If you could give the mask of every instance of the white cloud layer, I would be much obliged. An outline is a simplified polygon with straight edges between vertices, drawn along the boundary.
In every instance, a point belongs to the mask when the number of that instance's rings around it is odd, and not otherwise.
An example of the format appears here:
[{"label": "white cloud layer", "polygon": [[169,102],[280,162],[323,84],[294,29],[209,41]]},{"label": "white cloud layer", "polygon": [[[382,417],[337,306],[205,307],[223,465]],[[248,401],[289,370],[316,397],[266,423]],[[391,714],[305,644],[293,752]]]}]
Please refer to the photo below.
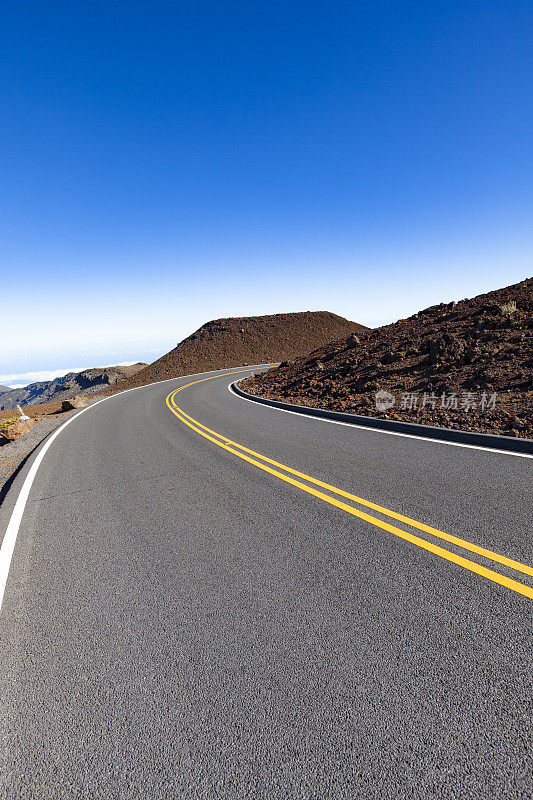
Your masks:
[{"label": "white cloud layer", "polygon": [[[31,383],[48,381],[58,377],[61,377],[71,372],[79,372],[91,367],[84,366],[83,367],[60,368],[51,370],[31,371],[23,373],[0,374],[0,384],[12,388],[18,388],[26,386]],[[132,361],[116,364],[103,365],[103,367],[110,366],[128,366],[138,362]]]}]

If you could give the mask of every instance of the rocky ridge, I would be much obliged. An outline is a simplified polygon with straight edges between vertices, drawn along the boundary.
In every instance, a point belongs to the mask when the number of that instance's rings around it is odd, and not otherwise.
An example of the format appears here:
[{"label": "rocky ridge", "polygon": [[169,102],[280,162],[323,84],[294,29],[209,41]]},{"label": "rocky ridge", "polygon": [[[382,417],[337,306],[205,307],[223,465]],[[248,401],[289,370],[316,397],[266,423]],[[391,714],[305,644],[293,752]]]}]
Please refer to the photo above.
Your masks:
[{"label": "rocky ridge", "polygon": [[0,386],[0,411],[15,409],[17,405],[33,405],[50,402],[61,402],[79,394],[88,395],[95,394],[105,387],[113,385],[133,375],[147,366],[143,361],[133,365],[121,365],[102,368],[92,368],[77,372],[72,372],[49,381],[33,383],[21,388],[13,389],[6,388],[2,393]]},{"label": "rocky ridge", "polygon": [[242,387],[252,393],[297,404],[452,428],[533,438],[533,277],[517,284],[458,302],[443,303],[425,309],[407,319],[326,345],[303,357],[282,363],[279,367],[242,382]]}]

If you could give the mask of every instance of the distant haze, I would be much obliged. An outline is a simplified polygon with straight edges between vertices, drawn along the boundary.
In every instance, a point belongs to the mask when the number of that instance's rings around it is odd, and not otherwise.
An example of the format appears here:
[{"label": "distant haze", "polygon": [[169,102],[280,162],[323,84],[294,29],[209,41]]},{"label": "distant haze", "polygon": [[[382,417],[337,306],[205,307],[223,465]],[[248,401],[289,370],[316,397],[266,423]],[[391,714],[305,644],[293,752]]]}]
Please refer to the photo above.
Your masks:
[{"label": "distant haze", "polygon": [[0,331],[0,374],[15,375],[63,369],[65,364],[95,365],[123,360],[151,361],[210,319],[323,309],[373,327],[443,301],[458,300],[520,281],[531,274],[533,260],[531,110],[533,4],[503,0],[432,3],[357,2],[317,3],[117,3],[4,3],[2,10],[0,165],[2,177],[1,273],[9,278],[9,302],[3,301]]},{"label": "distant haze", "polygon": [[112,364],[92,364],[81,367],[61,368],[49,370],[33,371],[16,374],[8,374],[0,375],[0,384],[12,388],[17,388],[26,386],[33,383],[48,381],[65,375],[72,372],[76,373],[94,367],[129,366],[137,362],[130,361],[128,362],[120,362]]}]

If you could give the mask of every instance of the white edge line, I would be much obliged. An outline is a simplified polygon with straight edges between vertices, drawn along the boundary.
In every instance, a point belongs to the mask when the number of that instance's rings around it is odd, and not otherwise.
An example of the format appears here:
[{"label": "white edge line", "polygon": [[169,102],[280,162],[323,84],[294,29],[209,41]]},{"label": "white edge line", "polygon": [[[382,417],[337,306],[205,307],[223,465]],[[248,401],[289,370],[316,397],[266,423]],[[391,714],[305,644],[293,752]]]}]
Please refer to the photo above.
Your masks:
[{"label": "white edge line", "polygon": [[314,421],[346,426],[353,429],[361,429],[376,433],[397,436],[414,439],[428,443],[459,447],[479,450],[509,456],[533,459],[533,454],[522,453],[483,446],[456,442],[452,442],[428,436],[428,437],[377,428],[363,425],[357,422],[351,423],[338,420],[334,420],[297,411],[277,407],[255,401],[237,394],[233,388],[233,380],[228,386],[228,390],[236,397],[242,400],[276,411],[297,415]]},{"label": "white edge line", "polygon": [[248,369],[263,366],[270,366],[272,365],[248,365],[223,368],[222,370],[215,370],[179,376],[124,390],[100,399],[80,411],[62,424],[45,442],[32,465],[21,488],[11,515],[0,549],[0,613],[2,607],[3,599],[13,554],[22,518],[32,485],[39,467],[46,453],[53,442],[65,428],[82,414],[104,401],[128,392],[167,382],[208,374],[212,372],[220,372],[223,378],[225,370]]}]

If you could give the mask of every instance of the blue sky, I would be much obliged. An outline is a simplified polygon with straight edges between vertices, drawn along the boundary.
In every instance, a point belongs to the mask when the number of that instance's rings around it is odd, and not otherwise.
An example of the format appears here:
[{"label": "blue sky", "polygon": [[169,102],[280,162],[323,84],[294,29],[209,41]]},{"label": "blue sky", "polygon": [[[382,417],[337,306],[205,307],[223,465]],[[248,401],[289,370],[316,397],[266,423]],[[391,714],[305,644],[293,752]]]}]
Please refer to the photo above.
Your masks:
[{"label": "blue sky", "polygon": [[533,7],[527,2],[379,2],[133,2],[30,2],[4,4],[0,13],[1,204],[0,257],[10,300],[1,302],[0,379],[29,372],[155,358],[209,318],[326,308],[371,326],[391,321],[442,300],[459,299],[529,277],[533,253],[532,210]]}]

